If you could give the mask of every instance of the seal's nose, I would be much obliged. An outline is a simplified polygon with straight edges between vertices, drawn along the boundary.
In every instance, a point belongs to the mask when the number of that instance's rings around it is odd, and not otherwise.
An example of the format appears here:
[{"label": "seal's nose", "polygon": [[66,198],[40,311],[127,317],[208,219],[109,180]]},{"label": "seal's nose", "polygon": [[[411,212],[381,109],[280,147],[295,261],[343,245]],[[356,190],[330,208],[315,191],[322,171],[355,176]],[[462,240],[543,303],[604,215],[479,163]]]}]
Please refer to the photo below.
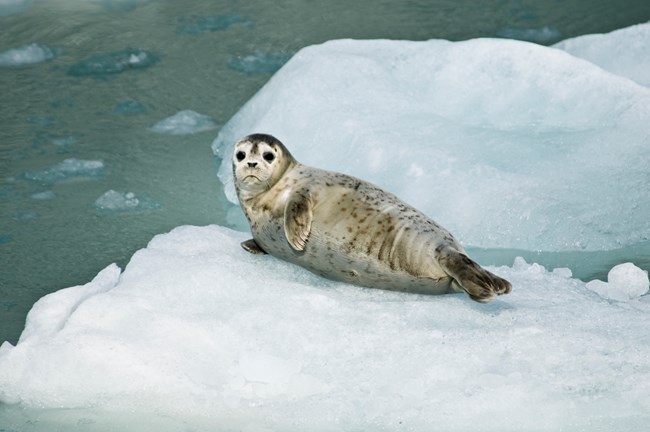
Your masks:
[{"label": "seal's nose", "polygon": [[248,166],[252,168],[257,166],[258,163],[256,162],[248,162]]}]

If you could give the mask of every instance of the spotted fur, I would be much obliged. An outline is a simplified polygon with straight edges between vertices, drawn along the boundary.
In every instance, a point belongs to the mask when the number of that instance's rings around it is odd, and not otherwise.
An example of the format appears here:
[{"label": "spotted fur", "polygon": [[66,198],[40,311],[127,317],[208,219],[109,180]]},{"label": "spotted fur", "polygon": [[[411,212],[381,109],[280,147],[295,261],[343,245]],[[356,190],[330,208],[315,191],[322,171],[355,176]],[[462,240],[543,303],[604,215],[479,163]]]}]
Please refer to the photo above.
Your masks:
[{"label": "spotted fur", "polygon": [[498,295],[510,293],[510,283],[482,268],[468,257],[461,245],[449,232],[425,215],[393,195],[367,182],[347,175],[305,166],[297,162],[282,143],[271,135],[255,134],[244,138],[236,144],[233,156],[233,171],[238,198],[251,227],[253,238],[241,244],[250,253],[267,253],[302,266],[322,276],[363,286],[393,290],[433,294],[465,291],[474,300],[486,303]]}]

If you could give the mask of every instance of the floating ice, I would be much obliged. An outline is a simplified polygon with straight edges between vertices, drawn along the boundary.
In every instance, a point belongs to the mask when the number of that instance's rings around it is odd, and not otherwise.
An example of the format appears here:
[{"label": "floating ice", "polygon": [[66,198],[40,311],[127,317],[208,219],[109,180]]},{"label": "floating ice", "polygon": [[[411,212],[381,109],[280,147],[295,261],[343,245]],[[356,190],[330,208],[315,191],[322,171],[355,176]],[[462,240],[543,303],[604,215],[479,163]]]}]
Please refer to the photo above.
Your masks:
[{"label": "floating ice", "polygon": [[183,110],[170,117],[160,121],[152,126],[151,130],[158,133],[164,134],[179,135],[192,134],[214,129],[217,125],[213,119],[205,115],[203,115],[191,110]]},{"label": "floating ice", "polygon": [[577,37],[560,42],[554,46],[575,56],[583,58],[613,73],[629,78],[646,87],[650,87],[650,22],[602,34],[594,34]]},{"label": "floating ice", "polygon": [[58,147],[64,148],[68,147],[77,143],[77,138],[72,135],[67,135],[67,136],[52,138],[51,139],[52,144],[53,144]]},{"label": "floating ice", "polygon": [[240,137],[255,132],[271,133],[284,142],[300,162],[361,177],[388,189],[438,221],[467,245],[549,251],[572,250],[609,250],[650,239],[650,155],[647,142],[650,113],[650,90],[557,49],[519,41],[499,39],[479,39],[460,42],[434,40],[425,42],[336,40],[301,50],[222,128],[213,143],[214,152],[225,161],[218,172],[230,200],[236,203],[230,162],[233,145]]},{"label": "floating ice", "polygon": [[0,0],[0,16],[6,16],[21,12],[29,8],[32,4],[32,0]]},{"label": "floating ice", "polygon": [[249,255],[238,244],[249,236],[218,226],[182,227],[154,238],[147,247],[135,254],[123,273],[112,264],[88,284],[59,291],[42,298],[31,310],[17,346],[6,343],[0,347],[0,402],[21,405],[21,409],[41,408],[37,416],[44,426],[49,412],[61,425],[92,421],[99,410],[116,419],[138,411],[144,416],[158,416],[185,429],[218,430],[378,430],[512,431],[535,430],[644,431],[650,419],[650,302],[613,303],[592,294],[583,282],[518,259],[514,266],[489,269],[513,281],[513,293],[488,305],[478,305],[463,295],[423,296],[360,288],[325,280],[303,269],[268,256]]},{"label": "floating ice", "polygon": [[609,271],[607,283],[596,279],[587,283],[586,287],[603,297],[608,299],[620,301],[626,301],[637,298],[648,293],[649,283],[648,272],[637,267],[632,263],[625,263],[616,266]]},{"label": "floating ice", "polygon": [[99,4],[105,9],[111,11],[127,12],[131,11],[135,9],[139,6],[150,2],[153,0],[93,0]]},{"label": "floating ice", "polygon": [[35,193],[31,195],[31,198],[37,200],[50,200],[56,197],[56,194],[52,191],[45,191],[43,192]]},{"label": "floating ice", "polygon": [[74,76],[88,76],[103,77],[107,75],[115,74],[124,72],[128,70],[142,69],[147,68],[157,63],[159,60],[157,56],[151,52],[140,49],[127,48],[124,50],[117,52],[102,54],[95,54],[72,66],[68,69],[68,74]]},{"label": "floating ice", "polygon": [[274,73],[293,57],[293,53],[270,53],[256,52],[246,56],[233,58],[229,60],[228,65],[231,69],[247,74],[264,73]]},{"label": "floating ice", "polygon": [[121,114],[126,115],[137,114],[145,112],[146,110],[145,106],[141,103],[137,101],[131,100],[126,100],[117,104],[113,109],[113,114]]},{"label": "floating ice", "polygon": [[39,216],[36,212],[30,211],[19,211],[14,214],[14,219],[20,221],[28,221],[33,220],[38,218]]},{"label": "floating ice", "polygon": [[59,163],[43,169],[34,171],[25,171],[19,177],[26,180],[48,183],[52,183],[80,177],[96,177],[104,175],[104,163],[100,160],[85,160],[70,158]]},{"label": "floating ice", "polygon": [[497,37],[514,39],[539,43],[546,43],[551,41],[560,39],[562,36],[559,30],[552,26],[547,26],[540,28],[525,28],[507,27],[498,31],[496,35]]},{"label": "floating ice", "polygon": [[197,16],[181,17],[177,19],[178,26],[177,29],[177,33],[182,34],[194,34],[224,30],[234,26],[248,26],[252,24],[251,21],[235,13],[226,13],[228,14],[205,16]]},{"label": "floating ice", "polygon": [[53,125],[54,125],[55,121],[52,117],[43,117],[31,116],[27,118],[27,122],[31,124],[45,127],[49,127]]},{"label": "floating ice", "polygon": [[54,57],[54,52],[46,46],[33,43],[31,44],[1,52],[0,53],[0,68],[19,67],[40,63],[48,60]]},{"label": "floating ice", "polygon": [[154,210],[160,208],[160,205],[146,195],[137,195],[132,192],[120,192],[113,190],[109,190],[97,199],[94,204],[96,208],[103,211],[120,212],[124,212],[144,210]]}]

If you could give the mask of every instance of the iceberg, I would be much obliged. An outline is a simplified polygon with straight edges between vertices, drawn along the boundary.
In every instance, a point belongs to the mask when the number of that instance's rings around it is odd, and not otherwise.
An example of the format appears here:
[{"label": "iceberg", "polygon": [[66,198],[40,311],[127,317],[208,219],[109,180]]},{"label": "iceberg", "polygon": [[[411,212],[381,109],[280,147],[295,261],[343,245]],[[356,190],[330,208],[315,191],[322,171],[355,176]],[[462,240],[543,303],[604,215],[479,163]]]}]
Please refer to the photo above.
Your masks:
[{"label": "iceberg", "polygon": [[650,115],[650,89],[558,49],[520,41],[496,39],[478,39],[459,42],[436,40],[417,42],[378,40],[340,40],[303,48],[219,131],[211,147],[223,162],[218,173],[230,200],[236,204],[230,162],[235,141],[254,132],[273,134],[303,163],[360,177],[394,193],[450,230],[466,245],[485,248],[504,248],[534,251],[604,251],[636,244],[650,239],[650,180],[647,126]]},{"label": "iceberg", "polygon": [[576,37],[559,42],[553,46],[573,55],[587,60],[610,72],[629,78],[643,86],[650,87],[650,22],[617,30],[606,34],[593,34]]},{"label": "iceberg", "polygon": [[129,417],[135,413],[189,429],[216,430],[415,430],[480,431],[561,430],[570,425],[577,430],[604,431],[614,430],[643,431],[650,420],[650,304],[645,297],[614,303],[600,297],[564,269],[552,271],[518,258],[512,267],[489,268],[513,282],[513,293],[488,305],[478,305],[461,295],[427,296],[360,288],[323,279],[299,267],[270,257],[247,254],[238,244],[249,236],[220,226],[184,226],[154,238],[146,248],[137,252],[123,271],[111,264],[86,285],[60,290],[39,300],[28,314],[25,329],[15,347],[6,341],[0,348],[0,414],[9,428],[23,429],[22,410],[38,409],[39,424],[46,431],[49,422],[75,425]]},{"label": "iceberg", "polygon": [[216,128],[217,126],[216,122],[211,118],[207,116],[191,110],[182,110],[174,115],[160,121],[149,128],[154,132],[162,134],[181,135],[192,134],[202,132]]},{"label": "iceberg", "polygon": [[37,44],[32,44],[0,52],[0,68],[5,68],[20,67],[40,63],[49,60],[55,56],[55,54],[51,49],[46,46]]}]

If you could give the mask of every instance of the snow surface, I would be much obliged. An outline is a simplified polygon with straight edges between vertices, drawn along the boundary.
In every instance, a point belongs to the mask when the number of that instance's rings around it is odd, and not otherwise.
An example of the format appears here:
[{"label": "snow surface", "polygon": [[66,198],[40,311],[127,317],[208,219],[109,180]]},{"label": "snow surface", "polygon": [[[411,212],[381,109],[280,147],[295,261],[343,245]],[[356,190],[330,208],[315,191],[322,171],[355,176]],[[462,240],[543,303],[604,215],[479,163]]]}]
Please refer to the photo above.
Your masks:
[{"label": "snow surface", "polygon": [[163,134],[180,135],[192,134],[202,132],[216,128],[217,124],[213,119],[207,116],[191,110],[182,110],[174,115],[160,121],[153,125],[150,129],[155,132]]},{"label": "snow surface", "polygon": [[0,68],[6,68],[26,66],[47,61],[55,56],[54,52],[46,46],[33,43],[34,44],[26,45],[20,47],[0,52]]},{"label": "snow surface", "polygon": [[583,58],[613,73],[630,78],[639,84],[650,87],[650,22],[614,31],[607,34],[592,34],[565,40],[553,46],[561,49],[577,57]]},{"label": "snow surface", "polygon": [[92,282],[48,295],[34,305],[17,346],[6,343],[0,349],[0,401],[64,409],[95,407],[117,412],[163,412],[170,416],[206,418],[222,430],[364,430],[431,430],[432,425],[443,430],[558,430],[570,424],[577,430],[644,430],[650,417],[650,304],[645,297],[617,303],[602,299],[564,269],[549,271],[518,258],[513,267],[490,268],[513,282],[513,293],[488,305],[478,305],[463,295],[423,296],[360,288],[329,281],[273,257],[248,255],[239,245],[248,235],[217,226],[185,227],[155,237],[146,248],[136,253],[122,274],[115,264],[105,268]]},{"label": "snow surface", "polygon": [[610,250],[650,239],[650,151],[648,129],[650,118],[650,90],[560,50],[520,41],[493,39],[478,39],[455,43],[439,40],[422,42],[338,40],[306,48],[297,53],[220,131],[212,146],[215,154],[224,159],[219,174],[230,200],[236,204],[230,161],[234,142],[253,132],[271,133],[284,142],[297,159],[306,164],[354,175],[386,188],[435,219],[467,245],[532,250]]}]

